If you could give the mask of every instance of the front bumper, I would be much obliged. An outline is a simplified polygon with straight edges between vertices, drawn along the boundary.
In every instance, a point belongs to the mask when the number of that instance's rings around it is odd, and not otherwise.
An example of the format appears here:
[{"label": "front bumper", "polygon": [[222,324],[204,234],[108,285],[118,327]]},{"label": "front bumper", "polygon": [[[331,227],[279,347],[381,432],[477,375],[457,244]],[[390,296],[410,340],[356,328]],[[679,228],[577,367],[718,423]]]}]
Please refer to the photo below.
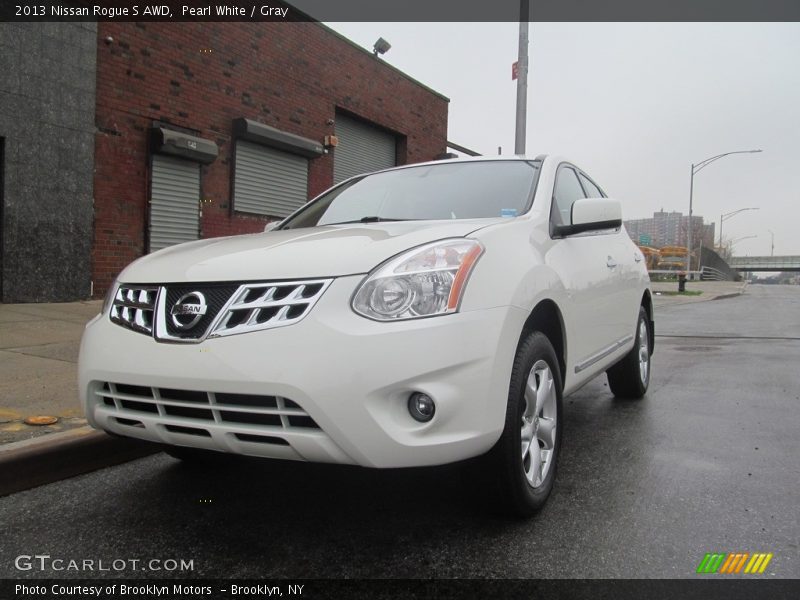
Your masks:
[{"label": "front bumper", "polygon": [[[526,314],[515,307],[501,307],[396,323],[378,323],[356,315],[348,305],[361,276],[336,278],[315,307],[302,321],[287,327],[206,340],[198,344],[157,343],[152,337],[113,324],[106,313],[88,324],[82,340],[79,363],[79,383],[87,419],[93,426],[118,434],[162,443],[257,456],[381,467],[403,467],[442,464],[476,456],[489,450],[503,430],[511,366]],[[434,398],[437,412],[431,422],[414,422],[406,409],[407,397],[417,390]],[[229,394],[253,396],[241,401],[252,408],[224,406]]]}]

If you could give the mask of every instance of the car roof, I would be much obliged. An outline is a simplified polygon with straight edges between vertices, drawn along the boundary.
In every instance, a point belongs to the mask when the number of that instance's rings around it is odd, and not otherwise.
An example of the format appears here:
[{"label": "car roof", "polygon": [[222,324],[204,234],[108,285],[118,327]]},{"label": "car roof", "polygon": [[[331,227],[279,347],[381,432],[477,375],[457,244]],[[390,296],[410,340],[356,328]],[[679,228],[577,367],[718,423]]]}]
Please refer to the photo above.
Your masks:
[{"label": "car roof", "polygon": [[549,156],[545,154],[540,154],[535,156],[527,155],[470,156],[428,161],[395,166],[358,175],[356,177],[391,171],[406,169],[415,167],[470,162],[489,162],[512,161],[524,161],[528,162],[537,161],[542,162]]}]

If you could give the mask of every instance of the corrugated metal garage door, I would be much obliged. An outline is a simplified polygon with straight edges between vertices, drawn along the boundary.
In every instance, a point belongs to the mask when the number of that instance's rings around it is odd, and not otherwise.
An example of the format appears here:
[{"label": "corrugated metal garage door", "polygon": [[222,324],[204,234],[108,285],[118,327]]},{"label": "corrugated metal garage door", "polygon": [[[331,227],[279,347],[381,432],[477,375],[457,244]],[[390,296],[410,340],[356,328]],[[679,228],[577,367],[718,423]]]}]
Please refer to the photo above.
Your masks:
[{"label": "corrugated metal garage door", "polygon": [[236,211],[283,217],[288,215],[308,201],[308,159],[297,155],[245,141],[237,141],[236,146],[236,155],[234,193],[234,207]]},{"label": "corrugated metal garage door", "polygon": [[198,163],[160,155],[152,155],[152,173],[149,236],[149,252],[179,243],[199,239],[200,168]]},{"label": "corrugated metal garage door", "polygon": [[358,120],[338,114],[336,118],[335,132],[339,142],[334,151],[334,184],[362,173],[388,168],[396,165],[396,138],[391,134]]}]

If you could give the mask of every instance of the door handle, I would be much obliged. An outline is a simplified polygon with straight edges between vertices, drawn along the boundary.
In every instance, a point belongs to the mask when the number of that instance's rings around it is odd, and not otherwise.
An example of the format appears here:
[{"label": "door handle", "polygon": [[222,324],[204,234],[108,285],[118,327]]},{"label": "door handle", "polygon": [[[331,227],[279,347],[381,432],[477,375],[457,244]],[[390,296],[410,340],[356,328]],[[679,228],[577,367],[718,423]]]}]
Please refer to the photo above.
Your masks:
[{"label": "door handle", "polygon": [[608,256],[607,259],[607,264],[606,262],[607,267],[612,269],[616,267],[618,264],[613,258],[612,256]]}]

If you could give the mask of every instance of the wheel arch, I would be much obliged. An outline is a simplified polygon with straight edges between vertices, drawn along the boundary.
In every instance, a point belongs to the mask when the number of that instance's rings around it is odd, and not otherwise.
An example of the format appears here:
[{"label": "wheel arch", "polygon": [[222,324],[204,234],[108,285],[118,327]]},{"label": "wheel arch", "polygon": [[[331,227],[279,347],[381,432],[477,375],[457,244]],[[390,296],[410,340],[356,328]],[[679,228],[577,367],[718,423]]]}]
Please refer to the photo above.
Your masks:
[{"label": "wheel arch", "polygon": [[545,335],[553,346],[558,360],[562,390],[565,383],[566,371],[567,344],[563,316],[556,303],[550,299],[542,299],[532,310],[523,327],[518,344],[531,332],[538,331]]}]

